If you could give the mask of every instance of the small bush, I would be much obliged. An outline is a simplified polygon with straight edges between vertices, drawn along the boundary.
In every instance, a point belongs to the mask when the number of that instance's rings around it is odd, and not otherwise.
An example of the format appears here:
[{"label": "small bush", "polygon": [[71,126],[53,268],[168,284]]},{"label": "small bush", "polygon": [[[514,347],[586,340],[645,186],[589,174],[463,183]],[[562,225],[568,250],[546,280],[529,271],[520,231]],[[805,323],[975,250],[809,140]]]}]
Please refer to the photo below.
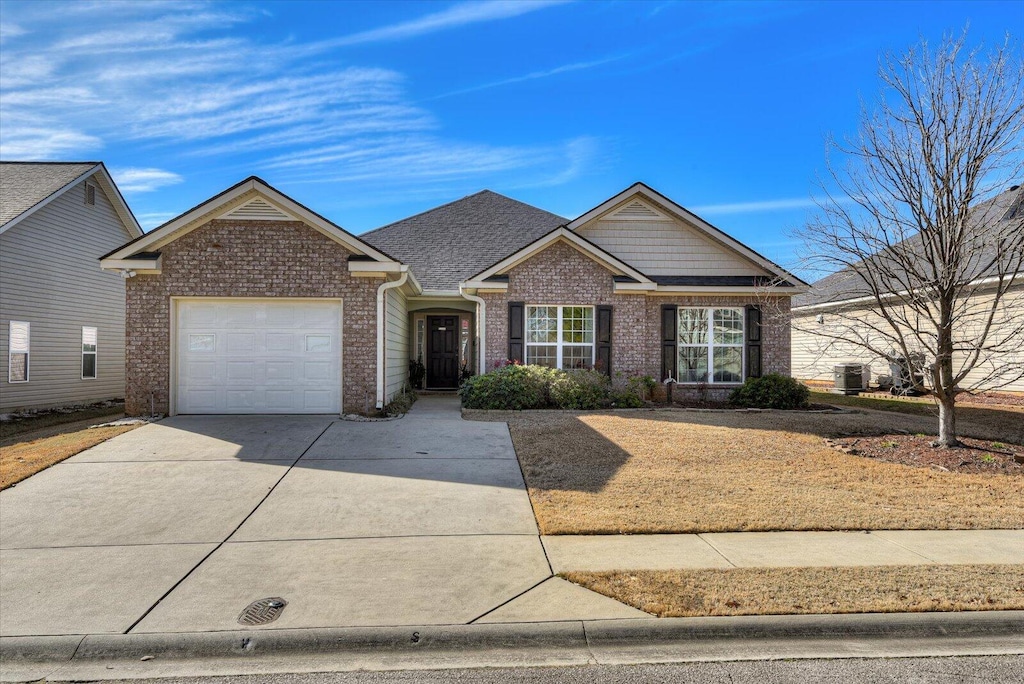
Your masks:
[{"label": "small bush", "polygon": [[611,387],[609,378],[602,372],[595,370],[572,370],[559,373],[551,384],[550,393],[552,402],[557,408],[575,410],[590,410],[604,408],[610,405],[611,401],[610,393]]},{"label": "small bush", "polygon": [[730,396],[729,403],[737,406],[763,408],[784,409],[788,410],[806,408],[809,402],[810,392],[808,388],[792,378],[778,374],[772,373],[759,378],[750,378],[740,387],[734,390]]},{"label": "small bush", "polygon": [[549,388],[557,371],[544,367],[509,364],[482,375],[472,376],[463,383],[459,391],[464,407],[472,409],[499,410],[519,410],[544,408],[550,404]]}]

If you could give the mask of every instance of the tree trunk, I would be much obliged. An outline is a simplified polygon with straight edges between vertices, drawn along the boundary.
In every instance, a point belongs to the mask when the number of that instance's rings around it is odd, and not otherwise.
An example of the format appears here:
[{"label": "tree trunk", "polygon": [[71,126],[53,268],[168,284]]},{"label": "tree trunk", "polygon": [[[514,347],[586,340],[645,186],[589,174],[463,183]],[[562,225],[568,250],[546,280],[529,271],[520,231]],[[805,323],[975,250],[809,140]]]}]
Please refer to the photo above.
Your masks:
[{"label": "tree trunk", "polygon": [[937,447],[946,448],[960,446],[961,444],[957,437],[956,426],[955,403],[955,398],[950,397],[948,398],[940,398],[939,403],[939,438],[932,444]]}]

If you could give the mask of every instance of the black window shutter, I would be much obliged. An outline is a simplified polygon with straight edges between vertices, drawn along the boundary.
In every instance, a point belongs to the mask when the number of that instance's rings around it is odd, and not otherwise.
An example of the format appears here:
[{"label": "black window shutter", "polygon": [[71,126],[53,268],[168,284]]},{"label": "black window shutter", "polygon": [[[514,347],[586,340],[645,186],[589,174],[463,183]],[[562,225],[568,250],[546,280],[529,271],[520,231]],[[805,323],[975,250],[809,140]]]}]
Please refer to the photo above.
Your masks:
[{"label": "black window shutter", "polygon": [[517,361],[521,362],[525,362],[524,336],[525,320],[524,321],[525,310],[525,306],[523,302],[509,302],[508,307],[508,361],[513,362]]},{"label": "black window shutter", "polygon": [[596,309],[596,367],[610,377],[612,373],[612,305],[598,305]]},{"label": "black window shutter", "polygon": [[677,350],[678,344],[677,309],[675,305],[666,304],[661,306],[662,330],[662,366],[661,379],[665,380],[669,377],[678,380],[677,370],[678,356]]},{"label": "black window shutter", "polygon": [[761,311],[760,307],[755,305],[746,305],[746,353],[747,359],[746,378],[753,378],[762,377],[762,358]]}]

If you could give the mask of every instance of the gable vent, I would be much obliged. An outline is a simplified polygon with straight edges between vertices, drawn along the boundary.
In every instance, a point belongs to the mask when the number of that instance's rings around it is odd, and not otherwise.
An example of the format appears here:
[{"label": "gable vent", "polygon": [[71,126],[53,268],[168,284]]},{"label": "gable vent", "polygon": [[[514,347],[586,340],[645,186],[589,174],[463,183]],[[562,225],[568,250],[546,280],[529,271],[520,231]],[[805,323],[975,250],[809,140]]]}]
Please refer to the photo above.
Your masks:
[{"label": "gable vent", "polygon": [[240,220],[255,220],[274,221],[295,220],[293,217],[277,208],[262,198],[255,198],[226,214],[224,218],[230,218]]},{"label": "gable vent", "polygon": [[664,220],[668,218],[639,200],[634,200],[614,213],[613,218],[621,220]]}]

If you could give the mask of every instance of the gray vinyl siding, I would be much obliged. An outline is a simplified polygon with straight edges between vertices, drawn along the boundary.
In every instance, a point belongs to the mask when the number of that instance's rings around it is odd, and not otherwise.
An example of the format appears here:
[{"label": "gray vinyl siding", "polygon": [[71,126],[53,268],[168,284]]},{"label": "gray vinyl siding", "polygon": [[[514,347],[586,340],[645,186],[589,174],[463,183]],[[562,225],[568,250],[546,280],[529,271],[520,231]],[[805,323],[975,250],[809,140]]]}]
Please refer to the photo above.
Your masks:
[{"label": "gray vinyl siding", "polygon": [[398,289],[387,290],[385,310],[385,403],[389,402],[404,386],[408,377],[409,344],[410,338],[408,308],[406,295]]},{"label": "gray vinyl siding", "polygon": [[[121,276],[100,271],[98,258],[126,242],[131,237],[101,188],[96,186],[96,205],[85,205],[85,182],[81,182],[0,235],[0,409],[53,406],[124,397],[125,286]],[[8,350],[9,320],[30,322],[30,382],[8,383]],[[97,378],[81,379],[81,338],[83,325],[98,328]]]}]

